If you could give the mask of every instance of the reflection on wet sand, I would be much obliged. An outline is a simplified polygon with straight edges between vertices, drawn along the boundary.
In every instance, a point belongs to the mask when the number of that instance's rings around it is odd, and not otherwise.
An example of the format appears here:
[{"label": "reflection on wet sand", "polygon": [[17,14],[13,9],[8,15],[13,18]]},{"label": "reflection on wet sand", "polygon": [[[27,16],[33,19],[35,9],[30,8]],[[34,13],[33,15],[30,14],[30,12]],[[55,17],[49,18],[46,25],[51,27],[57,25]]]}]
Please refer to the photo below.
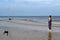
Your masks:
[{"label": "reflection on wet sand", "polygon": [[52,40],[52,31],[50,30],[48,30],[48,40]]}]

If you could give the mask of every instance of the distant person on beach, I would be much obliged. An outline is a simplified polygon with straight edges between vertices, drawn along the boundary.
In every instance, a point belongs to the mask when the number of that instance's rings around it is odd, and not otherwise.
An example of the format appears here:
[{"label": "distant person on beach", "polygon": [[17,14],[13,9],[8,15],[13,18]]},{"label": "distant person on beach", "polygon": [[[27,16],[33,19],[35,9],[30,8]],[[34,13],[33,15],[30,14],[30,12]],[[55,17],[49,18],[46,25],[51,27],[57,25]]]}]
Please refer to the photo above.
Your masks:
[{"label": "distant person on beach", "polygon": [[11,20],[11,18],[8,19]]},{"label": "distant person on beach", "polygon": [[51,14],[50,16],[49,14],[48,20],[48,24],[49,30],[51,30],[52,20]]}]

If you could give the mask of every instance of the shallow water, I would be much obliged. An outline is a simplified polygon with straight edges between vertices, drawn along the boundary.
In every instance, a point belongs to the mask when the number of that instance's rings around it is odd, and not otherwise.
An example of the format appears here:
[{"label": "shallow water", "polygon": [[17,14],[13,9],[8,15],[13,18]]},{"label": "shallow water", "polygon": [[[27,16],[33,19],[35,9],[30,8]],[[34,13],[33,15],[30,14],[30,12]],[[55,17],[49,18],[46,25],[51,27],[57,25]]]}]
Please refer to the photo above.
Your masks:
[{"label": "shallow water", "polygon": [[[10,27],[14,28],[15,27],[27,29],[34,30],[40,30],[47,31],[48,30],[48,26],[47,25],[43,26],[39,26],[29,25],[25,24],[27,25],[22,24],[18,24],[9,22],[4,21],[0,21],[0,26],[5,27]],[[60,32],[59,29],[60,31],[60,28],[56,27],[52,27],[52,31],[54,32]]]}]

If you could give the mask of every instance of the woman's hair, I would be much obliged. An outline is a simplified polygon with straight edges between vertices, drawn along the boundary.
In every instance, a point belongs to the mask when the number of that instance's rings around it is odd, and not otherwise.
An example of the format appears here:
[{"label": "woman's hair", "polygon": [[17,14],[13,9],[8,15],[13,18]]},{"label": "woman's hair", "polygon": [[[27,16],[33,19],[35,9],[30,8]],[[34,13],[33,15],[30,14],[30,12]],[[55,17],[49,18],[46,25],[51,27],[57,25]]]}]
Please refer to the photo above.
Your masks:
[{"label": "woman's hair", "polygon": [[51,17],[51,15],[48,16]]}]

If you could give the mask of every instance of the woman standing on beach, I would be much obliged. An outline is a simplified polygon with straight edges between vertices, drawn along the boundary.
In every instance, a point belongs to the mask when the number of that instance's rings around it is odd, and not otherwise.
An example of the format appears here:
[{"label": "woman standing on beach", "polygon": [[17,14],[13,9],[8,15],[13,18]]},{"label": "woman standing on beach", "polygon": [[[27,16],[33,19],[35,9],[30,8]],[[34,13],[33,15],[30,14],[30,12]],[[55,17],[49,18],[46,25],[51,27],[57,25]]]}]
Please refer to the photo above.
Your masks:
[{"label": "woman standing on beach", "polygon": [[48,18],[48,25],[50,31],[51,29],[52,21],[51,14]]}]

